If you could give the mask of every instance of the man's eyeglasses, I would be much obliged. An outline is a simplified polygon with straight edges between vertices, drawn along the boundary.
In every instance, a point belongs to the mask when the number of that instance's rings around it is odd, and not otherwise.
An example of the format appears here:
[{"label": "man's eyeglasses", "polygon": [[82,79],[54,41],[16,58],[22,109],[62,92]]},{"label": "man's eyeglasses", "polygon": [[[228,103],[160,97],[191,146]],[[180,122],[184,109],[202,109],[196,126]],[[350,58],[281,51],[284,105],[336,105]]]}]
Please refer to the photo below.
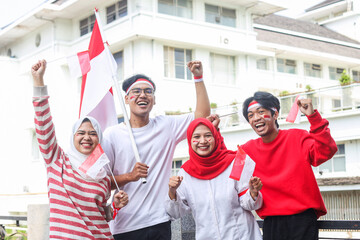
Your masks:
[{"label": "man's eyeglasses", "polygon": [[147,96],[152,95],[154,94],[154,90],[151,88],[147,88],[143,89],[139,88],[135,88],[131,90],[130,91],[133,95],[138,96],[142,93],[140,92],[145,92],[143,93]]}]

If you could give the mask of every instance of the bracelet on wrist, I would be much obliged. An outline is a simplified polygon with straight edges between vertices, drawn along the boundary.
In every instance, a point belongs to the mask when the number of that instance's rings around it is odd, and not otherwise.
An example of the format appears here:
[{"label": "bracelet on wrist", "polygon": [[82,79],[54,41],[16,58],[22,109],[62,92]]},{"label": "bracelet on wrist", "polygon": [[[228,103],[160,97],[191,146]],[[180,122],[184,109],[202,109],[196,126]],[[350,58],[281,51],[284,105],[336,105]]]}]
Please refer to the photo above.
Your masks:
[{"label": "bracelet on wrist", "polygon": [[194,76],[194,82],[202,82],[203,80],[203,76],[201,75],[199,76]]},{"label": "bracelet on wrist", "polygon": [[117,208],[116,209],[115,204],[113,201],[112,205],[114,213],[113,211],[113,218],[114,220],[116,216],[121,208]]}]

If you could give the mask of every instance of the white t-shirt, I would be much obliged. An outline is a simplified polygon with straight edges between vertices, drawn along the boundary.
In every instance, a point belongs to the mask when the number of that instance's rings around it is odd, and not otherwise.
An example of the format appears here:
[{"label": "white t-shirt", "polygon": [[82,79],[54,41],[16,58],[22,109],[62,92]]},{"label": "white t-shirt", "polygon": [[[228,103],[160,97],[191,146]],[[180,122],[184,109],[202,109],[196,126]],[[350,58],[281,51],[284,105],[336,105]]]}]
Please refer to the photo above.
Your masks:
[{"label": "white t-shirt", "polygon": [[196,239],[199,240],[258,240],[262,239],[261,233],[258,225],[251,211],[259,209],[262,206],[263,200],[260,192],[255,202],[251,196],[248,189],[245,194],[240,197],[238,195],[243,191],[243,187],[240,182],[229,178],[233,165],[231,163],[226,170],[216,177],[210,180],[203,180],[191,176],[181,168],[177,176],[183,176],[183,180],[177,191],[177,201],[169,199],[168,194],[165,198],[166,209],[169,215],[174,218],[179,218],[191,212],[194,218],[196,227]]},{"label": "white t-shirt", "polygon": [[[150,119],[149,123],[145,126],[140,128],[132,128],[135,140],[139,153],[141,161],[149,166],[148,172],[147,183],[143,184],[140,180],[135,182],[130,182],[121,188],[129,195],[129,201],[128,205],[121,209],[115,220],[110,222],[110,227],[112,234],[117,234],[132,231],[162,223],[171,220],[164,209],[164,199],[168,191],[168,183],[171,172],[172,161],[176,145],[186,138],[186,132],[189,125],[194,118],[194,113],[175,116],[160,116]],[[127,128],[124,123],[108,128],[104,133],[104,139],[103,148],[109,159],[111,167],[115,176],[131,172],[136,162]]]}]

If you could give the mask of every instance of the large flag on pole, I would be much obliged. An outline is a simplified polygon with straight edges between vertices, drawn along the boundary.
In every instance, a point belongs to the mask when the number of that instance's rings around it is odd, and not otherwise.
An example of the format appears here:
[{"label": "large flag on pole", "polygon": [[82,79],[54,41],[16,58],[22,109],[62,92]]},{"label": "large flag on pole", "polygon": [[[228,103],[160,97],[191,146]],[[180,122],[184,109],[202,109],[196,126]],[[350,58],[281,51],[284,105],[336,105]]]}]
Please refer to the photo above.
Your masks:
[{"label": "large flag on pole", "polygon": [[[91,65],[91,69],[88,75],[88,78],[92,70],[94,65],[98,62],[105,63],[105,67],[107,66],[111,69],[108,69],[112,74],[111,78],[107,78],[107,83],[111,86],[110,79],[112,79],[114,87],[116,88],[117,94],[123,114],[124,118],[124,122],[125,122],[128,130],[132,146],[136,161],[140,163],[140,158],[139,154],[134,137],[132,132],[131,125],[128,118],[125,105],[120,87],[116,77],[116,63],[113,57],[107,47],[107,45],[101,44],[100,46],[100,42],[103,43],[102,37],[102,29],[98,14],[97,9],[95,9],[96,22],[95,22],[92,35],[89,47],[89,52]],[[103,73],[99,71],[99,75],[96,77],[105,78],[101,74]],[[107,107],[100,103],[100,109]],[[142,183],[146,183],[146,179],[141,178]],[[82,101],[85,101],[85,98],[82,97]],[[83,110],[81,108],[81,113]],[[93,49],[93,51],[90,50]]]},{"label": "large flag on pole", "polygon": [[[86,65],[86,56],[78,54],[79,61],[82,74],[82,81],[79,116],[91,116],[98,120],[101,126],[102,132],[109,126],[117,124],[117,118],[113,96],[112,87],[112,77],[116,74],[117,66],[116,62],[107,45],[103,40],[101,34],[98,23],[98,19],[96,19],[91,36],[88,53],[89,66]],[[89,71],[85,74],[84,74],[87,70]]]}]

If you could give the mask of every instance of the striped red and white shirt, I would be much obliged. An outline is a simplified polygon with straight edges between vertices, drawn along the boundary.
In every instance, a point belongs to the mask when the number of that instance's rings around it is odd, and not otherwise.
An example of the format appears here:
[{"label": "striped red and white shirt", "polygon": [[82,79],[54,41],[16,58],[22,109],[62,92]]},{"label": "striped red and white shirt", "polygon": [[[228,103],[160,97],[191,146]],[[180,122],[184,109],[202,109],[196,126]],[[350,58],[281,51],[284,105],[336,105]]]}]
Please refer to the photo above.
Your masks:
[{"label": "striped red and white shirt", "polygon": [[37,87],[39,94],[36,94],[36,88],[34,88],[34,94],[33,103],[35,111],[35,120],[36,132],[40,150],[45,161],[47,171],[48,185],[48,192],[50,208],[50,239],[113,239],[107,222],[104,208],[111,193],[110,186],[110,179],[108,176],[100,181],[94,181],[86,180],[82,177],[72,168],[69,160],[62,148],[58,146],[55,134],[55,130],[50,111],[46,86],[41,89]]}]

